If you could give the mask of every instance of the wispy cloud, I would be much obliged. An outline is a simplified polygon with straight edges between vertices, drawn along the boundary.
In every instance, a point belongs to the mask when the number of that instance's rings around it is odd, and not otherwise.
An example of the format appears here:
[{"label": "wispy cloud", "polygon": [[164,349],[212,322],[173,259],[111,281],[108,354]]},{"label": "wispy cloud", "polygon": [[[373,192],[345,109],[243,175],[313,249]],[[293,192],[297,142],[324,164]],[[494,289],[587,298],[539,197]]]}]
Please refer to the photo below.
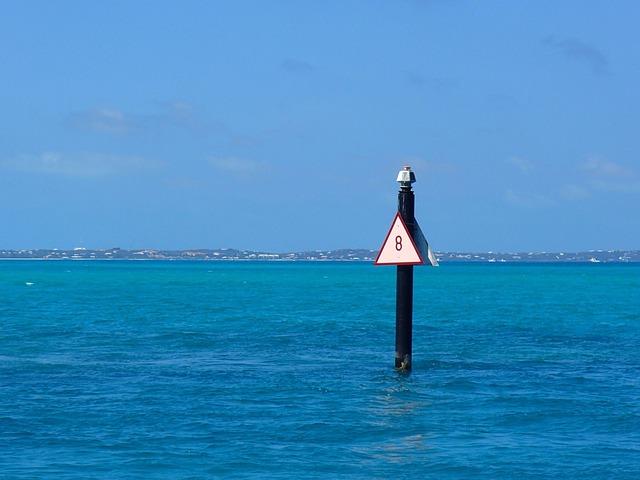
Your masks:
[{"label": "wispy cloud", "polygon": [[640,193],[640,177],[636,171],[632,168],[605,158],[593,156],[588,159],[578,166],[578,171],[580,174],[575,183],[566,184],[560,189],[559,194],[561,198],[568,200],[583,200],[591,197],[595,195],[599,192],[605,192],[631,194]]},{"label": "wispy cloud", "polygon": [[590,186],[594,189],[607,192],[628,193],[640,193],[640,179],[638,174],[634,169],[612,161],[598,157],[592,157],[582,164],[581,169],[587,174]]},{"label": "wispy cloud", "polygon": [[507,163],[513,166],[521,172],[525,174],[531,173],[534,168],[534,163],[527,159],[522,157],[514,156],[507,159]]},{"label": "wispy cloud", "polygon": [[580,62],[590,67],[594,74],[608,74],[609,62],[608,57],[599,49],[594,46],[576,38],[558,38],[554,36],[548,36],[542,40],[544,45],[562,53],[566,58]]},{"label": "wispy cloud", "polygon": [[[555,206],[567,201],[574,202],[586,201],[591,199],[596,200],[600,197],[607,194],[640,194],[640,174],[631,167],[600,157],[592,156],[574,168],[573,174],[567,172],[567,174],[556,178],[550,178],[550,181],[564,179],[567,183],[560,183],[555,186],[545,184],[544,191],[520,190],[509,188],[504,191],[504,199],[508,204],[518,207],[531,209]],[[527,174],[533,170],[535,166],[520,157],[513,157],[506,161]]]},{"label": "wispy cloud", "polygon": [[591,196],[591,192],[585,187],[580,185],[572,184],[567,184],[562,186],[559,193],[562,198],[566,200],[570,200],[575,201],[587,199]]},{"label": "wispy cloud", "polygon": [[242,174],[253,175],[264,171],[268,168],[266,163],[235,157],[210,157],[208,160],[210,165],[216,169],[225,172],[236,174]]},{"label": "wispy cloud", "polygon": [[281,63],[280,67],[285,71],[289,73],[296,74],[310,74],[315,70],[314,66],[307,62],[303,60],[295,59],[291,58],[287,58]]},{"label": "wispy cloud", "polygon": [[504,196],[506,202],[514,206],[528,208],[539,208],[548,207],[554,205],[556,202],[549,196],[537,193],[515,191],[510,188],[505,191]]},{"label": "wispy cloud", "polygon": [[615,181],[593,180],[591,183],[594,189],[606,192],[622,193],[627,194],[635,194],[640,193],[640,181],[636,179],[630,179],[623,181]]},{"label": "wispy cloud", "polygon": [[160,103],[157,111],[144,113],[134,112],[126,112],[120,109],[109,107],[92,108],[84,111],[75,112],[68,117],[69,124],[81,130],[118,135],[146,132],[151,132],[171,128],[187,130],[197,133],[219,133],[227,130],[226,126],[219,123],[207,124],[199,118],[193,106],[186,102],[178,101]]},{"label": "wispy cloud", "polygon": [[97,108],[81,112],[77,112],[71,115],[70,120],[75,127],[82,128],[98,132],[117,134],[121,134],[129,132],[133,127],[132,121],[120,110],[109,108]]},{"label": "wispy cloud", "polygon": [[612,161],[597,157],[590,157],[582,166],[582,170],[593,176],[602,177],[623,177],[633,175],[634,173],[631,169]]},{"label": "wispy cloud", "polygon": [[45,152],[37,155],[25,154],[0,161],[0,168],[32,174],[55,175],[73,177],[100,177],[124,174],[133,174],[140,171],[158,167],[160,163],[142,157],[104,154],[96,153],[70,154],[55,152]]}]

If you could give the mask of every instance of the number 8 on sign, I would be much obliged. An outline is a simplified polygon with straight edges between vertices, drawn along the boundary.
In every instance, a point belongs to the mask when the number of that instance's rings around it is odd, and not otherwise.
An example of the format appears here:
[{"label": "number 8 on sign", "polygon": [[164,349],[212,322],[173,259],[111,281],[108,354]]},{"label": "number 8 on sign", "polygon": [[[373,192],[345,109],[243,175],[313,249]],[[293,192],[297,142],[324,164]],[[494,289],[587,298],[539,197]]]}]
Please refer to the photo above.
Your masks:
[{"label": "number 8 on sign", "polygon": [[390,229],[375,262],[376,265],[419,265],[424,263],[424,262],[407,227],[399,213],[395,217]]}]

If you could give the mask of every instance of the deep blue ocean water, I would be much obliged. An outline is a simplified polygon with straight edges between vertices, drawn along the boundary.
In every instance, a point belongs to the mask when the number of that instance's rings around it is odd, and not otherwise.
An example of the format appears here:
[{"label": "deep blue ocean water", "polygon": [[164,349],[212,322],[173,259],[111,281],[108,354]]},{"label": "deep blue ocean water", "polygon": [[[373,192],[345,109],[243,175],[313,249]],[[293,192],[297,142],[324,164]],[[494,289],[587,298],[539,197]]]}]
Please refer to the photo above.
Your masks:
[{"label": "deep blue ocean water", "polygon": [[640,265],[444,265],[439,268],[415,268],[414,371],[408,375],[393,371],[395,268],[349,263],[91,262],[0,261],[0,479],[86,479],[309,478],[640,479]]}]

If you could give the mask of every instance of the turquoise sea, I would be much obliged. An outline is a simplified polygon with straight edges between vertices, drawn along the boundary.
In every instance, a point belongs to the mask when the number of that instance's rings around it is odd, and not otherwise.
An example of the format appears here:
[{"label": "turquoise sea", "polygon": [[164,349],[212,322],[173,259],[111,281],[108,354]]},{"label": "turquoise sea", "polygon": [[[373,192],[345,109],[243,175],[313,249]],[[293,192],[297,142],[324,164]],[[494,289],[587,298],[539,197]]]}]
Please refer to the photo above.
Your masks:
[{"label": "turquoise sea", "polygon": [[477,265],[445,264],[438,268],[415,268],[414,371],[409,375],[394,372],[395,268],[352,263],[92,262],[0,261],[0,479],[396,478],[473,479],[640,479],[640,265]]}]

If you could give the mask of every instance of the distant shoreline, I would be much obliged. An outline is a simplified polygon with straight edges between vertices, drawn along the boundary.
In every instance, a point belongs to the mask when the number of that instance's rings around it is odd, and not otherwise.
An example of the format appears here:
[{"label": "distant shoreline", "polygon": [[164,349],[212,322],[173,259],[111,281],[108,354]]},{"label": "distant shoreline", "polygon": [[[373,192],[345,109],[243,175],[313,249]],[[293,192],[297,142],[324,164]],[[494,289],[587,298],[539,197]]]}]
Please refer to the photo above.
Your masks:
[{"label": "distant shoreline", "polygon": [[[192,263],[333,263],[356,264],[369,264],[373,265],[373,260],[338,260],[328,259],[306,260],[291,260],[287,259],[277,260],[233,259],[223,259],[219,260],[213,259],[71,259],[67,258],[61,259],[29,258],[6,258],[0,257],[0,263],[5,262],[49,262],[53,263],[70,262],[111,263],[125,262],[144,263],[177,262]],[[640,261],[636,260],[630,261],[617,261],[601,262],[579,261],[510,261],[500,262],[478,261],[455,261],[439,260],[439,264],[452,265],[485,265],[502,266],[525,265],[580,265],[584,266],[591,265],[640,265]]]},{"label": "distant shoreline", "polygon": [[[138,261],[243,261],[280,262],[312,261],[319,262],[373,262],[378,250],[358,249],[321,250],[281,253],[233,249],[206,249],[172,250],[148,249],[129,250],[117,248],[105,249],[76,248],[67,250],[55,249],[0,249],[0,260],[52,260],[56,261],[67,260],[85,260],[114,261],[119,260]],[[517,252],[513,253],[495,252],[435,252],[439,262],[446,263],[584,263],[640,263],[640,250],[591,250],[580,252]]]}]

